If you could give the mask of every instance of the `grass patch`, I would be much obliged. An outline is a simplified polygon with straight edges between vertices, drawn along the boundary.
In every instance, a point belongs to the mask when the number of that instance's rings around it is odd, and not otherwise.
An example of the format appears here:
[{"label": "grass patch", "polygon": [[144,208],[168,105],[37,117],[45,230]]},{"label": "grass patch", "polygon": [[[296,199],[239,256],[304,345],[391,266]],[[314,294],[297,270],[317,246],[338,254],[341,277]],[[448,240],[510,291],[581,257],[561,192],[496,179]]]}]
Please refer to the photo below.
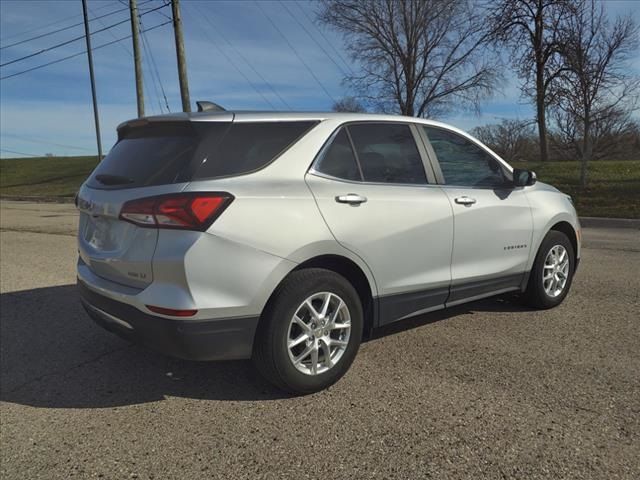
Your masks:
[{"label": "grass patch", "polygon": [[589,169],[589,185],[583,190],[579,185],[579,176],[580,166],[579,162],[530,162],[514,163],[514,166],[535,171],[540,181],[550,184],[572,196],[575,205],[580,216],[627,218],[640,218],[640,160],[632,161],[598,161],[590,162]]},{"label": "grass patch", "polygon": [[[572,196],[580,216],[631,218],[640,218],[640,160],[636,161],[595,161],[590,163],[590,181],[588,187],[584,190],[579,187],[579,162],[526,162],[513,164],[520,168],[526,168],[535,171],[540,181],[550,184]],[[10,159],[0,160],[0,196],[42,196],[73,197],[85,179],[95,167],[97,163],[97,156],[85,157],[50,157],[27,159]]]},{"label": "grass patch", "polygon": [[0,195],[29,196],[48,196],[73,197],[81,185],[97,164],[97,156],[85,156],[75,157],[50,157],[19,159],[6,159],[0,160]]}]

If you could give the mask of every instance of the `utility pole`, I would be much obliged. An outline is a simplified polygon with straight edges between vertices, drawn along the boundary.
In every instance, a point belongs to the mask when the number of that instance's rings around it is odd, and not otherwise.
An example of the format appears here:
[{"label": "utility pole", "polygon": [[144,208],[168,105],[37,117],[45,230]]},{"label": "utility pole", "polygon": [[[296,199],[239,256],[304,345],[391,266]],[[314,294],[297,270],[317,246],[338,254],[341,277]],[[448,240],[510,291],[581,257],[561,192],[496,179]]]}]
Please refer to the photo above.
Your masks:
[{"label": "utility pole", "polygon": [[131,21],[131,26],[133,46],[134,65],[135,71],[136,92],[137,100],[137,113],[139,118],[145,116],[144,107],[143,76],[141,58],[139,32],[139,24],[137,4],[137,0],[129,0],[129,5]]},{"label": "utility pole", "polygon": [[182,23],[180,13],[179,0],[171,0],[175,41],[177,58],[179,82],[180,86],[182,104],[183,112],[191,112],[186,66],[186,62],[183,38]]},{"label": "utility pole", "polygon": [[99,119],[97,101],[95,83],[93,65],[92,53],[90,35],[86,0],[82,0],[85,34],[87,50],[89,70],[93,104],[94,115],[94,119],[96,134],[98,153],[98,161],[102,160],[102,147],[100,133]]}]

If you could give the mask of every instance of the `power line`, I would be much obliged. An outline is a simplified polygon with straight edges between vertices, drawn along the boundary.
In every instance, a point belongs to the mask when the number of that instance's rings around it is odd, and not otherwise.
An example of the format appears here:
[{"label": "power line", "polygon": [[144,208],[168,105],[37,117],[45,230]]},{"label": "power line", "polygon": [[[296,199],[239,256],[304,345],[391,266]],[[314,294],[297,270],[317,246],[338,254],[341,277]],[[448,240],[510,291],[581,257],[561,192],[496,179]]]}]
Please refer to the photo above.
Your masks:
[{"label": "power line", "polygon": [[[129,57],[133,58],[133,54],[132,53],[126,46],[121,43],[117,43],[129,56]],[[110,30],[107,31],[112,38],[117,39],[119,38]],[[91,7],[88,7],[89,11],[93,16],[95,11],[91,9]],[[106,26],[106,25],[102,20],[98,20],[98,21],[101,25]],[[144,84],[146,89],[148,90],[148,84],[145,82]],[[91,19],[89,21],[93,21],[93,19]],[[144,81],[144,76],[143,78],[143,83]],[[94,19],[98,19],[97,17]]]},{"label": "power line", "polygon": [[[161,114],[164,113],[161,99],[157,84],[156,78],[153,74],[152,68],[148,53],[144,35],[140,34],[140,38],[142,39],[143,57],[147,59],[146,66],[147,66],[146,70],[148,74],[151,78],[151,82],[155,93],[156,100],[158,104]],[[145,86],[146,90],[149,91],[151,90]],[[144,69],[144,62],[142,62],[142,66]],[[141,21],[139,25],[142,25]]]},{"label": "power line", "polygon": [[[69,44],[71,43],[85,38],[85,35],[82,35],[60,43],[25,56],[0,64],[0,67],[4,67],[11,64],[27,59]],[[93,32],[91,35],[101,32],[122,24],[128,22],[128,20],[124,20],[117,23],[103,28]]]},{"label": "power line", "polygon": [[[173,20],[172,17],[171,17],[164,13],[160,11],[157,12],[157,13],[162,16],[169,20]],[[167,6],[171,5],[171,1],[173,0],[159,0],[161,1]],[[124,1],[125,0],[119,0],[121,3],[126,4]],[[143,10],[145,9],[140,9]]]},{"label": "power line", "polygon": [[342,66],[337,63],[333,58],[325,49],[320,42],[315,39],[308,30],[300,21],[289,9],[284,2],[281,0],[279,2],[281,5],[287,12],[297,23],[306,33],[312,40],[322,51],[329,59],[340,71],[344,76],[346,73]]},{"label": "power line", "polygon": [[315,23],[309,16],[305,10],[302,7],[299,2],[293,2],[303,14],[312,26],[322,37],[329,46],[336,54],[353,74],[354,72],[350,64],[343,56],[340,52],[326,36],[323,32]]},{"label": "power line", "polygon": [[[72,19],[82,17],[82,14],[69,16],[59,20],[27,30],[6,36],[0,40],[5,41],[8,39],[17,37],[37,31],[55,25],[65,22]],[[96,7],[96,11],[104,10],[106,8],[112,5],[104,5],[97,8]]]},{"label": "power line", "polygon": [[[132,57],[133,55],[131,51],[125,46],[121,44],[119,44],[124,51],[130,56]],[[94,20],[98,20],[98,24],[99,23],[103,26],[108,26],[101,20],[98,19],[102,17],[96,17],[94,18],[89,20],[90,22]],[[115,34],[110,30],[108,30],[109,35],[113,38],[115,39],[119,38],[115,36]],[[89,7],[88,6],[89,11],[93,16],[94,14],[94,10],[93,10]]]},{"label": "power line", "polygon": [[335,98],[331,95],[318,78],[313,72],[312,70],[302,58],[293,45],[289,41],[283,33],[277,26],[273,21],[269,15],[261,7],[260,3],[254,0],[255,5],[259,8],[262,13],[268,20],[274,28],[280,35],[285,41],[289,47],[297,57],[324,92],[333,102],[336,102]]},{"label": "power line", "polygon": [[[55,49],[85,38],[85,35],[82,35],[60,43],[25,56],[0,64],[0,68],[26,59],[34,57],[41,54]],[[109,25],[101,29],[91,32],[91,35],[94,35],[128,22],[130,21],[126,19],[121,21],[114,24]],[[155,9],[165,8],[165,4],[161,6]],[[145,13],[149,13],[154,10],[152,10]]]},{"label": "power line", "polygon": [[[9,75],[0,78],[0,80],[4,80],[52,65],[85,54],[87,50],[83,50],[85,51],[80,52],[34,67]],[[92,50],[97,50],[108,46],[121,41],[131,38],[131,34],[120,38],[113,41],[102,44],[92,48]],[[149,28],[144,31],[150,31],[165,25],[166,25],[172,22],[167,21]]]},{"label": "power line", "polygon": [[291,107],[286,101],[274,88],[265,78],[264,76],[260,74],[252,64],[247,59],[224,35],[220,29],[216,29],[216,25],[214,25],[210,18],[206,16],[202,10],[199,10],[202,16],[213,28],[225,41],[233,50],[245,63],[249,67],[269,88],[280,100],[290,111]]},{"label": "power line", "polygon": [[0,148],[0,152],[1,151],[9,153],[21,155],[31,157],[40,157],[43,155],[38,155],[25,153],[11,150]]},{"label": "power line", "polygon": [[[158,11],[157,13],[167,19],[172,20],[173,20],[172,18],[161,11]],[[165,5],[169,5],[168,3]]]},{"label": "power line", "polygon": [[[271,109],[275,110],[275,107],[269,100],[254,84],[247,76],[224,51],[209,35],[207,29],[203,29],[199,23],[198,26],[202,30],[209,41],[227,60],[233,67],[247,82],[263,99],[271,108]],[[183,4],[183,9],[186,14],[186,10]],[[197,14],[194,18],[198,18]]]},{"label": "power line", "polygon": [[[139,23],[140,22],[143,47],[146,51],[150,60],[151,65],[155,74],[159,86],[168,112],[171,112],[169,105],[166,95],[159,72],[159,70],[155,61],[151,47],[151,46],[144,32],[144,26],[140,17],[138,19]],[[162,105],[156,87],[156,93],[160,107],[162,113]],[[155,87],[155,81],[154,84]]]},{"label": "power line", "polygon": [[2,136],[7,137],[15,138],[20,140],[29,142],[34,143],[49,145],[67,148],[76,150],[87,151],[93,151],[93,150],[81,147],[74,146],[65,144],[56,143],[38,139],[36,138],[13,134],[2,133]]},{"label": "power line", "polygon": [[[31,38],[19,41],[9,45],[1,46],[0,49],[1,50],[22,44],[31,41],[38,39],[57,33],[71,29],[78,26],[83,25],[83,22],[79,22],[59,29],[41,34]],[[119,9],[103,15],[95,17],[89,20],[91,22],[95,20],[99,20],[106,17],[128,10],[128,8],[124,9]],[[144,3],[148,3],[153,0],[148,0]],[[101,25],[104,23],[100,21]]]}]

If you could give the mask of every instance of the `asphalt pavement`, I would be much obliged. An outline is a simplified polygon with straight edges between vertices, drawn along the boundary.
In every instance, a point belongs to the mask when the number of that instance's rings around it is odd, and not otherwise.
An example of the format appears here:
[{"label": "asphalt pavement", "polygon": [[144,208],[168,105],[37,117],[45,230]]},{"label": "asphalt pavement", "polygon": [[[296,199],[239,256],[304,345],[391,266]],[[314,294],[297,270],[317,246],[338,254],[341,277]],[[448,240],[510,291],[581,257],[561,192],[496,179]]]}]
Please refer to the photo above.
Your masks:
[{"label": "asphalt pavement", "polygon": [[305,397],[287,397],[260,379],[247,362],[196,363],[171,359],[123,341],[93,324],[80,306],[75,290],[75,213],[71,205],[0,202],[0,478],[5,479],[133,478],[148,479],[373,479],[555,478],[636,479],[640,470],[640,230],[585,228],[583,258],[570,295],[560,307],[543,312],[525,308],[511,295],[486,300],[391,325],[363,345],[347,377],[328,390]]}]

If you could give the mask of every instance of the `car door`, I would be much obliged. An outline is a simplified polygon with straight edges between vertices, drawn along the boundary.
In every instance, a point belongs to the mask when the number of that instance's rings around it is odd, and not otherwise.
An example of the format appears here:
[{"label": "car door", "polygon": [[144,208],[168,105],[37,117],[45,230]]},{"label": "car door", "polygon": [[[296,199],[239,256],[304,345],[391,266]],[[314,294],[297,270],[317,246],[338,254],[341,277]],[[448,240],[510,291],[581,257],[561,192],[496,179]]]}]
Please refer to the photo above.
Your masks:
[{"label": "car door", "polygon": [[435,158],[433,162],[437,177],[449,199],[454,215],[454,237],[451,267],[452,281],[448,305],[517,288],[521,285],[529,256],[533,228],[531,211],[526,196],[525,187],[514,188],[510,172],[505,164],[482,146],[466,136],[445,128],[423,125],[422,129],[428,153]]},{"label": "car door", "polygon": [[453,234],[452,210],[446,195],[435,183],[433,172],[425,173],[426,154],[422,143],[416,144],[417,130],[412,126],[401,123],[360,123],[344,126],[336,131],[319,154],[306,179],[325,221],[338,242],[364,260],[373,273],[378,290],[379,323],[383,324],[415,314],[442,307],[448,295]]}]

